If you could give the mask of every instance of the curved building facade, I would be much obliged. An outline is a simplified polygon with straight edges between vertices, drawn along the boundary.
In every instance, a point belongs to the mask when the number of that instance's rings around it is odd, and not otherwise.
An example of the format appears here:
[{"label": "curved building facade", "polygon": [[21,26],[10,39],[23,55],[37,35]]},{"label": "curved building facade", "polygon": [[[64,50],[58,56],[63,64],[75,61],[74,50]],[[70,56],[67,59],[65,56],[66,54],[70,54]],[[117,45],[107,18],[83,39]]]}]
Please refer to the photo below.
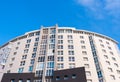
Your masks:
[{"label": "curved building facade", "polygon": [[[68,70],[73,71],[71,70],[78,71],[79,74],[79,72],[77,68],[84,68],[84,73],[83,77],[86,79],[82,82],[119,82],[120,80],[120,53],[117,42],[111,38],[100,34],[83,30],[78,30],[72,27],[60,27],[56,26],[47,27],[43,27],[43,26],[38,30],[33,31],[25,33],[24,35],[17,37],[11,40],[7,43],[0,47],[0,67],[1,73],[0,71],[1,77],[4,73],[6,74],[10,74],[14,73],[18,74],[31,73],[29,74],[34,73],[34,80],[30,81],[30,77],[26,82],[67,82],[68,82],[69,78],[70,78]],[[68,73],[63,76],[63,77],[58,75],[61,71],[61,73]],[[73,72],[72,78],[75,79],[77,76]],[[13,78],[11,78],[10,82],[15,82]],[[20,80],[19,78],[20,82],[24,82],[21,78]],[[78,82],[76,81],[72,80],[70,81],[73,82]],[[63,78],[64,78],[63,81],[59,81]],[[0,78],[2,79],[6,76],[4,76]]]}]

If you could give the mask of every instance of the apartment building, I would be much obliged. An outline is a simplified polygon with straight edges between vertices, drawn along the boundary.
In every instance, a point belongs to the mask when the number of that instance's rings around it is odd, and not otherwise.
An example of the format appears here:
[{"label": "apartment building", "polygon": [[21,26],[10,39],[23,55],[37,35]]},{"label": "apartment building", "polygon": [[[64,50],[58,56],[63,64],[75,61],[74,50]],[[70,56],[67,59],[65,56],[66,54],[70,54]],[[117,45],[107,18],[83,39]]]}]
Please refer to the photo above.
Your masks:
[{"label": "apartment building", "polygon": [[[120,80],[120,53],[117,42],[111,38],[107,36],[93,32],[82,30],[75,29],[74,27],[60,27],[57,25],[49,27],[45,27],[41,26],[40,30],[36,30],[29,32],[28,32],[21,36],[15,38],[11,40],[7,43],[0,47],[0,69],[3,71],[0,71],[1,76],[1,81],[4,82],[8,80],[10,82],[62,82],[112,82],[119,82]],[[8,78],[7,80],[5,79]]]}]

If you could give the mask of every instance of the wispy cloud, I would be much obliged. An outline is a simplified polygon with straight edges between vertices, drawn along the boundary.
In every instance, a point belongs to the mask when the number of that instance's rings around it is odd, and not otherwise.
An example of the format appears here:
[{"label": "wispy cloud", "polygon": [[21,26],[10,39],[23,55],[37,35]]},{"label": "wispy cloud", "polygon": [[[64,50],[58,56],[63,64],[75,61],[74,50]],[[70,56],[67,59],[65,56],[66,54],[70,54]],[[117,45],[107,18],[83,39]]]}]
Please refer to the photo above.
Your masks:
[{"label": "wispy cloud", "polygon": [[120,0],[75,0],[77,4],[78,4],[84,7],[88,10],[89,10],[93,12],[95,17],[98,18],[103,18],[107,15],[109,15],[113,17],[118,18],[119,17],[120,19]]}]

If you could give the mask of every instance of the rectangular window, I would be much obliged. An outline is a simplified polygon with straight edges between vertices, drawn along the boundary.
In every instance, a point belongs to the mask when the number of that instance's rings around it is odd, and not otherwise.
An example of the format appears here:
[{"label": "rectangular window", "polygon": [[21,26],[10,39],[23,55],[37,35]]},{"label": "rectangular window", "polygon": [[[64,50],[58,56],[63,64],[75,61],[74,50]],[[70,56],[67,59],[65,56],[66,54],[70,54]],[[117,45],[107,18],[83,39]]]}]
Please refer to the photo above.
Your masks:
[{"label": "rectangular window", "polygon": [[30,46],[30,44],[26,44],[25,47],[25,48],[29,48]]},{"label": "rectangular window", "polygon": [[68,35],[67,38],[69,39],[73,39],[72,35]]},{"label": "rectangular window", "polygon": [[82,36],[80,36],[80,39],[84,39],[84,37]]},{"label": "rectangular window", "polygon": [[58,45],[58,49],[63,49],[63,45]]},{"label": "rectangular window", "polygon": [[80,41],[81,44],[85,44],[85,41],[83,40]]},{"label": "rectangular window", "polygon": [[39,41],[39,37],[38,37],[34,39],[36,40],[34,41]]},{"label": "rectangular window", "polygon": [[21,61],[20,64],[20,66],[24,66],[25,65],[25,61]]},{"label": "rectangular window", "polygon": [[36,35],[40,35],[40,32],[36,32]]},{"label": "rectangular window", "polygon": [[58,55],[63,55],[63,51],[58,51]]},{"label": "rectangular window", "polygon": [[30,58],[35,58],[36,57],[36,53],[32,53],[32,57]]},{"label": "rectangular window", "polygon": [[69,45],[70,44],[73,44],[73,40],[68,40]]},{"label": "rectangular window", "polygon": [[72,45],[68,45],[68,49],[74,49],[74,46]]},{"label": "rectangular window", "polygon": [[74,55],[74,51],[68,51],[69,56],[70,55]]},{"label": "rectangular window", "polygon": [[91,76],[91,72],[90,71],[86,71],[86,76]]},{"label": "rectangular window", "polygon": [[57,66],[58,69],[64,68],[64,64],[62,63],[58,63]]},{"label": "rectangular window", "polygon": [[69,68],[75,68],[75,63],[69,63]]},{"label": "rectangular window", "polygon": [[28,53],[29,49],[25,49],[24,52],[24,53]]},{"label": "rectangular window", "polygon": [[109,73],[110,72],[113,72],[112,68],[108,68]]},{"label": "rectangular window", "polygon": [[86,49],[86,46],[81,46],[82,49]]},{"label": "rectangular window", "polygon": [[33,47],[33,52],[36,52],[37,51],[37,47],[35,47],[34,49]]},{"label": "rectangular window", "polygon": [[57,61],[63,61],[63,57],[57,57]]},{"label": "rectangular window", "polygon": [[73,57],[69,57],[69,61],[75,61],[75,58]]},{"label": "rectangular window", "polygon": [[24,68],[23,67],[18,69],[18,73],[23,73]]},{"label": "rectangular window", "polygon": [[89,64],[84,64],[85,68],[89,68]]},{"label": "rectangular window", "polygon": [[29,36],[30,37],[34,36],[34,33],[30,33]]},{"label": "rectangular window", "polygon": [[31,39],[29,39],[28,38],[27,43],[30,43],[31,41]]},{"label": "rectangular window", "polygon": [[82,51],[83,56],[84,55],[87,55],[87,52],[86,51]]},{"label": "rectangular window", "polygon": [[58,35],[58,39],[63,39],[63,35]]},{"label": "rectangular window", "polygon": [[33,66],[29,66],[29,71],[32,72],[33,70]]},{"label": "rectangular window", "polygon": [[85,61],[88,61],[88,58],[87,57],[83,57],[84,62]]},{"label": "rectangular window", "polygon": [[58,44],[63,44],[63,40],[58,40]]},{"label": "rectangular window", "polygon": [[27,59],[27,55],[23,55],[22,58],[23,59]]},{"label": "rectangular window", "polygon": [[115,76],[114,75],[110,75],[111,79],[114,80],[115,80]]},{"label": "rectangular window", "polygon": [[34,64],[35,60],[36,59],[31,59],[31,60],[30,64]]},{"label": "rectangular window", "polygon": [[38,46],[38,42],[36,42],[35,41],[34,46]]}]

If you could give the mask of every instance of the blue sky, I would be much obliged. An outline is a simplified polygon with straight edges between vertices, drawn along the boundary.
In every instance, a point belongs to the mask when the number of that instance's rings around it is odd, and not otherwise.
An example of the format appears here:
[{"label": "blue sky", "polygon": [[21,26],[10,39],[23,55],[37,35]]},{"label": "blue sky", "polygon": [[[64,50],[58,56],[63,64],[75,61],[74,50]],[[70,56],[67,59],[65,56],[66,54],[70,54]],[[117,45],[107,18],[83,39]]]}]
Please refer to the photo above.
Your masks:
[{"label": "blue sky", "polygon": [[56,23],[60,26],[66,26],[75,27],[78,29],[88,30],[91,31],[100,33],[108,36],[116,40],[120,43],[120,0],[0,0],[0,45],[4,44],[5,43],[11,39],[23,34],[26,32],[33,30],[39,29],[41,25],[46,26],[52,26],[56,24]]}]

